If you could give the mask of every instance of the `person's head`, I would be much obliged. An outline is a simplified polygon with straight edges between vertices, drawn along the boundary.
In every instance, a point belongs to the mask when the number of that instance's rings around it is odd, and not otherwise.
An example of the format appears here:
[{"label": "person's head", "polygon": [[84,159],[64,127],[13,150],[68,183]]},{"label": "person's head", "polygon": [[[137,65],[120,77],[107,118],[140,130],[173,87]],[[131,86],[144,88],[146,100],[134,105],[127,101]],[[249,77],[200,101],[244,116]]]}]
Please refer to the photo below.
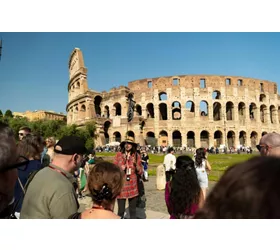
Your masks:
[{"label": "person's head", "polygon": [[257,145],[258,151],[259,149],[261,155],[264,156],[275,156],[280,157],[280,134],[276,133],[266,133],[260,140],[260,141],[259,145]]},{"label": "person's head", "polygon": [[168,148],[167,152],[173,154],[174,154],[174,149],[175,148],[171,147],[169,148]]},{"label": "person's head", "polygon": [[196,150],[195,157],[195,163],[197,166],[201,166],[201,164],[204,158],[205,160],[206,158],[206,150],[203,148],[199,148]]},{"label": "person's head", "polygon": [[31,129],[29,127],[25,126],[23,128],[22,126],[19,130],[18,135],[19,140],[21,140],[27,135],[31,133]]},{"label": "person's head", "polygon": [[280,218],[280,181],[280,159],[276,157],[261,157],[259,156],[242,163],[237,164],[227,169],[224,174],[207,197],[204,207],[196,214],[195,218],[226,219],[267,219]]},{"label": "person's head", "polygon": [[135,139],[132,137],[128,136],[120,145],[121,149],[122,152],[126,152],[135,153],[137,149],[137,144],[135,143]]},{"label": "person's head", "polygon": [[16,143],[13,131],[7,124],[0,122],[0,213],[2,218],[2,212],[10,205],[8,204],[12,202],[14,194],[14,187],[16,183],[17,177],[17,173],[16,164],[18,160],[18,155]]},{"label": "person's head", "polygon": [[54,147],[54,153],[55,151],[54,157],[52,163],[62,168],[71,173],[72,173],[79,169],[85,163],[83,155],[87,153],[87,149],[85,147],[85,142],[80,137],[76,136],[65,136],[60,140],[58,141]]},{"label": "person's head", "polygon": [[120,194],[124,183],[124,175],[120,168],[114,164],[106,161],[103,161],[96,164],[94,168],[92,168],[89,174],[88,179],[88,187],[90,191],[94,204],[101,206],[106,209],[114,210],[113,209],[116,197]]},{"label": "person's head", "polygon": [[172,204],[174,215],[178,218],[185,213],[187,209],[190,212],[192,204],[198,204],[200,196],[201,191],[196,172],[194,165],[194,161],[187,155],[182,155],[177,158],[176,163],[176,171],[172,179],[171,184],[171,190],[170,199]]},{"label": "person's head", "polygon": [[48,137],[45,142],[46,142],[46,146],[47,148],[54,147],[54,146],[56,143],[56,141],[54,137]]},{"label": "person's head", "polygon": [[30,160],[40,160],[41,158],[41,154],[43,150],[44,146],[44,140],[42,136],[38,135],[28,134],[18,143],[18,150],[19,154],[25,157]]}]

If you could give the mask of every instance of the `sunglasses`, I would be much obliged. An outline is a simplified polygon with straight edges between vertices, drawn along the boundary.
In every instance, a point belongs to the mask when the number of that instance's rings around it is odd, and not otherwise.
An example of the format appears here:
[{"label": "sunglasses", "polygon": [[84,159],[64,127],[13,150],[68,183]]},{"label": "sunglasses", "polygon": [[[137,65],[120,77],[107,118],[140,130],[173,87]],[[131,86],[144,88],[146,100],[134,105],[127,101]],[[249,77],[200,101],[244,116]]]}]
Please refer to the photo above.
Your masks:
[{"label": "sunglasses", "polygon": [[16,164],[6,166],[1,169],[0,168],[0,173],[2,173],[10,170],[15,169],[28,164],[29,162],[29,161],[26,157],[22,156],[19,156]]},{"label": "sunglasses", "polygon": [[17,134],[20,136],[24,136],[24,134],[22,133]]}]

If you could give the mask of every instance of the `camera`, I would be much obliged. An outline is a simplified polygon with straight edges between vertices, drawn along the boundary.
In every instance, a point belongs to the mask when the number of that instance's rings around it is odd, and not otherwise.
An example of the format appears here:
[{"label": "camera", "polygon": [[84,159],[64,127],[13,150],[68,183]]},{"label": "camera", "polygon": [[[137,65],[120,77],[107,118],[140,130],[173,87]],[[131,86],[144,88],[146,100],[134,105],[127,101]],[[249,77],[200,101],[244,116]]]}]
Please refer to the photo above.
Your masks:
[{"label": "camera", "polygon": [[130,181],[130,176],[127,176],[126,179],[128,181]]}]

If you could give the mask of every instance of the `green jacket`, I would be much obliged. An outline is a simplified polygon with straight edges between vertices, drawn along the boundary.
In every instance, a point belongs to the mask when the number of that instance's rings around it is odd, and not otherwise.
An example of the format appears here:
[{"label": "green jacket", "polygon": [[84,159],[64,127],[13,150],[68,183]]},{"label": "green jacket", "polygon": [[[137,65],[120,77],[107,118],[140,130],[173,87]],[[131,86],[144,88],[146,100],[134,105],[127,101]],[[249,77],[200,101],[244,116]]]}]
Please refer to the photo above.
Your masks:
[{"label": "green jacket", "polygon": [[[33,179],[30,183],[25,194],[21,211],[20,215],[20,219],[67,219],[71,215],[77,212],[79,207],[74,186],[75,179],[73,175],[58,167],[50,163],[50,166],[58,170],[56,171],[50,167],[46,167],[41,170],[35,175]],[[63,172],[61,173],[57,171]]]}]

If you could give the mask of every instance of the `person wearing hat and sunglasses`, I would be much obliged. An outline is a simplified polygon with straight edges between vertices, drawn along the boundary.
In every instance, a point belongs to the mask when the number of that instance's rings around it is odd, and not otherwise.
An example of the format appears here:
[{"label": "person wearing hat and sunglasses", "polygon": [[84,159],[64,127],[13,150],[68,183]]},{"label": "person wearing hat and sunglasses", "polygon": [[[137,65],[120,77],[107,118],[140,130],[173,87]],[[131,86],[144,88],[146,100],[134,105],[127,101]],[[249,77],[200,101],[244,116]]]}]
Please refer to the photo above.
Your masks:
[{"label": "person wearing hat and sunglasses", "polygon": [[136,219],[136,211],[137,199],[139,194],[138,185],[138,179],[143,173],[143,169],[141,163],[141,156],[137,152],[137,145],[135,142],[133,137],[128,136],[125,141],[120,144],[121,152],[117,153],[114,159],[114,164],[120,167],[123,172],[124,170],[124,185],[119,196],[117,197],[118,205],[118,215],[122,218],[124,218],[126,198],[129,202],[129,211],[130,219]]},{"label": "person wearing hat and sunglasses", "polygon": [[54,148],[55,154],[52,163],[38,172],[31,181],[27,189],[23,202],[20,218],[25,219],[35,218],[40,219],[66,219],[71,215],[77,212],[79,205],[78,203],[74,185],[76,184],[73,175],[73,173],[83,165],[84,161],[83,155],[87,153],[84,142],[80,137],[74,136],[65,136],[60,140],[58,141]]},{"label": "person wearing hat and sunglasses", "polygon": [[280,157],[280,134],[276,133],[268,133],[264,135],[263,135],[260,141],[259,145],[256,146],[262,156],[273,156]]}]

